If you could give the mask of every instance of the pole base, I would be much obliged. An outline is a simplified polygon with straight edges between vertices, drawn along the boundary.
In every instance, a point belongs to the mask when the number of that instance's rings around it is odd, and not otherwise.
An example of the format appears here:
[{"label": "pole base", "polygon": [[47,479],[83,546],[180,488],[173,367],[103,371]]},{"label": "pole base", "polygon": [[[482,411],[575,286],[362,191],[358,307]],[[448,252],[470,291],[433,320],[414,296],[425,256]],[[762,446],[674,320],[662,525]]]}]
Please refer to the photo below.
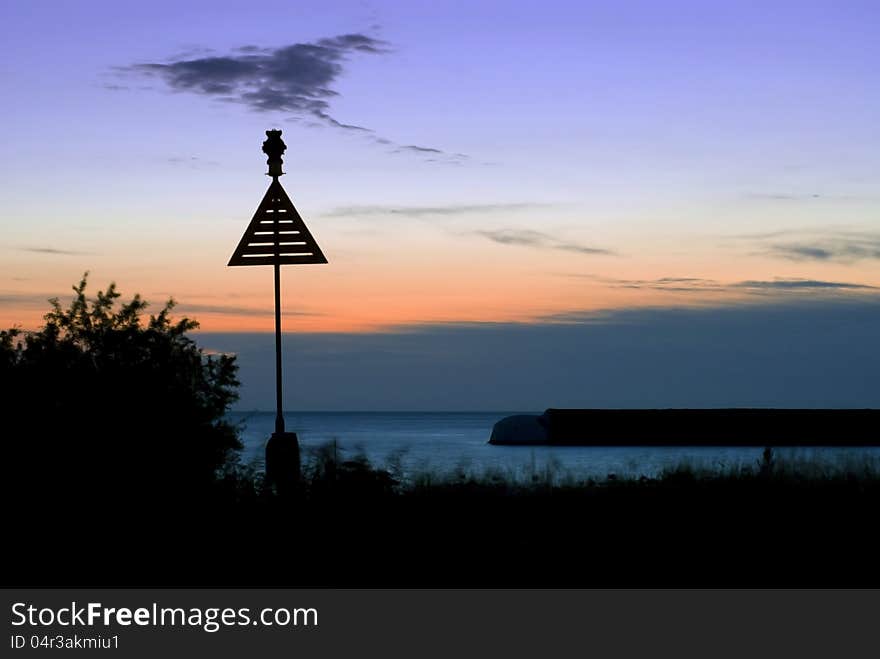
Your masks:
[{"label": "pole base", "polygon": [[265,469],[267,479],[270,485],[274,487],[279,494],[286,494],[295,490],[300,480],[300,455],[298,439],[295,432],[274,432],[266,443],[265,456]]}]

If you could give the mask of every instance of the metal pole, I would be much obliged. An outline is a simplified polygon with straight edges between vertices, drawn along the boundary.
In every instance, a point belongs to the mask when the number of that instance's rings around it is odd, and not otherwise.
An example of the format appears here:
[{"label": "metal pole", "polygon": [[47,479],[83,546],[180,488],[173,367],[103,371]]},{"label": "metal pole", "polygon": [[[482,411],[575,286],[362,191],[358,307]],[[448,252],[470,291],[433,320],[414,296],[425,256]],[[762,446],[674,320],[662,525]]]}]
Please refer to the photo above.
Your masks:
[{"label": "metal pole", "polygon": [[282,409],[282,368],[281,345],[281,319],[280,296],[280,265],[277,261],[274,265],[274,288],[275,310],[275,336],[276,358],[276,410],[275,433],[281,433],[285,432],[285,427]]}]

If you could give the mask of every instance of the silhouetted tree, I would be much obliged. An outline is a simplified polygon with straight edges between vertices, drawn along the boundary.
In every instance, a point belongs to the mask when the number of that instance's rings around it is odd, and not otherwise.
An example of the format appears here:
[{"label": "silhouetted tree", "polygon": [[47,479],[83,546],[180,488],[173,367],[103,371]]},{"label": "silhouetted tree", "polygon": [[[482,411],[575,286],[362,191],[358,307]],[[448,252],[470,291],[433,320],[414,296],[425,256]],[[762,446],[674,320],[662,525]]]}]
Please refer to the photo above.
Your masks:
[{"label": "silhouetted tree", "polygon": [[207,499],[220,470],[234,461],[234,450],[240,446],[235,427],[225,420],[224,415],[237,396],[235,356],[205,354],[187,334],[199,324],[188,318],[171,321],[172,299],[156,314],[143,319],[146,302],[138,295],[122,304],[114,283],[93,298],[86,297],[87,272],[74,288],[74,298],[66,309],[54,298],[42,328],[31,333],[15,329],[0,332],[0,380],[6,455],[10,458],[7,479],[15,488],[19,501],[63,510],[74,504],[101,511],[123,509],[149,515],[167,508],[173,503]]}]

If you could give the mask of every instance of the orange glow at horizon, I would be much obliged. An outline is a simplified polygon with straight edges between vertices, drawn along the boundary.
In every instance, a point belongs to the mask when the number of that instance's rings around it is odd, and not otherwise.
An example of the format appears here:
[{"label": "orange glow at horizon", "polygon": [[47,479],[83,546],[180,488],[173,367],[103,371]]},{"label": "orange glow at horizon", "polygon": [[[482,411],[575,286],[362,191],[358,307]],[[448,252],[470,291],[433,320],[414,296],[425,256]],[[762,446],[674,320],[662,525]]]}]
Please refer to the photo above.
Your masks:
[{"label": "orange glow at horizon", "polygon": [[[724,286],[738,281],[783,278],[821,278],[832,281],[853,281],[849,266],[829,264],[812,265],[809,271],[797,263],[786,264],[757,258],[726,258],[709,250],[683,256],[675,252],[674,241],[647,240],[634,257],[600,256],[497,244],[469,237],[421,232],[397,240],[392,251],[383,249],[380,238],[330,241],[346,248],[328,251],[329,264],[282,268],[283,331],[288,332],[368,332],[409,325],[455,322],[538,322],[558,314],[659,306],[688,306],[739,302],[750,298],[750,291]],[[152,262],[149,256],[126,262],[101,262],[90,274],[88,291],[92,296],[115,280],[124,301],[139,291],[155,313],[170,296],[178,302],[175,317],[187,316],[199,320],[203,332],[270,332],[274,326],[271,267],[229,268],[216,265],[226,254],[220,253],[165,254],[165,262]],[[50,306],[45,298],[57,295],[64,306],[71,297],[70,287],[84,270],[46,256],[46,267],[29,269],[32,276],[23,279],[15,294],[0,298],[0,327],[35,329]],[[655,286],[651,283],[669,277],[696,278],[709,282],[704,290],[688,290],[676,285]],[[862,283],[880,286],[880,278],[870,277]]]},{"label": "orange glow at horizon", "polygon": [[[806,279],[880,286],[880,272],[875,264],[807,263],[775,259],[712,236],[708,237],[621,222],[611,227],[593,226],[568,235],[572,244],[607,246],[612,253],[586,253],[544,245],[502,244],[472,230],[469,222],[339,220],[318,216],[309,225],[329,260],[328,264],[282,267],[283,331],[288,332],[365,332],[410,325],[463,322],[539,322],[555,315],[657,306],[688,306],[759,301],[761,292],[737,287],[737,282]],[[124,300],[139,292],[155,313],[170,296],[179,303],[174,315],[198,319],[203,332],[270,332],[274,327],[271,267],[228,267],[224,266],[246,222],[235,218],[206,231],[202,225],[187,230],[206,237],[194,251],[187,240],[165,245],[165,234],[150,228],[107,244],[98,239],[89,253],[52,254],[13,250],[0,266],[0,279],[9,282],[0,291],[0,327],[37,328],[49,307],[47,298],[57,296],[64,306],[71,297],[70,287],[89,269],[88,293],[93,296],[114,280]],[[525,225],[541,226],[537,216]],[[783,294],[806,294],[794,289]]]}]

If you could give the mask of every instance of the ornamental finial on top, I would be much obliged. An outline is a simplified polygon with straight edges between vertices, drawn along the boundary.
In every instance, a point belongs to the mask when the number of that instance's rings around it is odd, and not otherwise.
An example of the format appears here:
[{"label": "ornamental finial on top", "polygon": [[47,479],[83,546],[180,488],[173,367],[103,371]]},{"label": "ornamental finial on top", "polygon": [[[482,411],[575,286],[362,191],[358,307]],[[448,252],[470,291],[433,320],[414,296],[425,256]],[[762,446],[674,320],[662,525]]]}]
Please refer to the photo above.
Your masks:
[{"label": "ornamental finial on top", "polygon": [[286,145],[281,138],[282,130],[266,130],[267,139],[263,142],[262,151],[268,156],[267,161],[269,168],[268,175],[276,178],[283,175],[282,166],[283,162],[282,157],[286,149]]}]

